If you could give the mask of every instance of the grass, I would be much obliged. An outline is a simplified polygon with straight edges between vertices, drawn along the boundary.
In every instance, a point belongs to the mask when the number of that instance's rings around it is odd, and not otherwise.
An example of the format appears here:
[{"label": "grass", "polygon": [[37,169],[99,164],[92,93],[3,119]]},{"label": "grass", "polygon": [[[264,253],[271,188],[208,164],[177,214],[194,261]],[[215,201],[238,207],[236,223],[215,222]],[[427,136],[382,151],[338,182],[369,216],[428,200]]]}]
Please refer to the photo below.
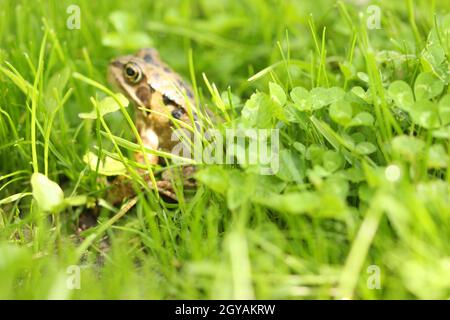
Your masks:
[{"label": "grass", "polygon": [[[449,79],[450,21],[448,1],[274,1],[254,0],[242,1],[135,1],[2,1],[0,7],[0,298],[17,299],[149,299],[256,299],[421,299],[450,297],[450,237],[449,162],[450,112]],[[280,167],[276,175],[262,176],[254,165],[199,165],[199,186],[192,194],[181,195],[178,204],[167,203],[148,188],[134,197],[115,205],[109,202],[110,185],[104,173],[125,172],[135,186],[146,185],[136,172],[140,165],[132,161],[134,152],[143,149],[132,120],[135,110],[114,93],[105,78],[109,59],[152,45],[168,63],[194,85],[196,100],[223,118],[211,126],[224,132],[225,128],[280,129]],[[81,29],[73,30],[67,28],[68,6],[76,3],[81,11]],[[79,218],[88,213],[96,213],[98,225],[78,233]],[[74,279],[73,265],[80,267],[80,289],[71,290],[67,283]],[[110,160],[109,165],[85,161],[88,152]],[[373,11],[380,8],[380,29],[372,29]],[[148,170],[157,176],[161,168],[146,166]],[[91,112],[92,119],[81,119],[78,114]],[[103,114],[102,105],[117,111]]]}]

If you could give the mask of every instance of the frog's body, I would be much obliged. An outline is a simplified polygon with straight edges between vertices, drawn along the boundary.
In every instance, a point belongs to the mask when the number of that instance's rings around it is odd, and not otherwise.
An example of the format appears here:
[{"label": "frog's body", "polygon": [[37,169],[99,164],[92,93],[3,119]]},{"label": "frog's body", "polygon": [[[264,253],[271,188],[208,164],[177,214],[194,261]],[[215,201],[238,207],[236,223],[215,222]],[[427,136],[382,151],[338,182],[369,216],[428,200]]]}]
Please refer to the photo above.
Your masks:
[{"label": "frog's body", "polygon": [[[155,49],[142,49],[134,55],[121,56],[110,62],[108,72],[109,81],[118,87],[137,106],[145,109],[141,112],[136,112],[136,126],[145,147],[155,150],[160,149],[170,152],[173,146],[180,142],[171,140],[173,128],[183,127],[183,123],[192,127],[192,119],[196,120],[197,116],[195,111],[192,90],[182,79],[182,78],[160,59],[159,55]],[[157,164],[159,160],[157,156],[148,154],[146,156],[150,164]],[[144,162],[142,153],[135,156],[139,162]],[[167,184],[166,180],[161,184]]]},{"label": "frog's body", "polygon": [[[109,68],[109,80],[120,88],[137,106],[151,110],[150,112],[137,113],[136,124],[140,134],[147,146],[153,149],[159,148],[169,151],[176,141],[171,141],[172,130],[174,123],[171,118],[191,124],[188,110],[190,106],[194,106],[193,96],[191,88],[169,67],[160,59],[159,55],[155,49],[142,49],[135,55],[122,56],[112,61]],[[157,159],[151,159],[154,164]],[[195,111],[193,115],[195,118]]]}]

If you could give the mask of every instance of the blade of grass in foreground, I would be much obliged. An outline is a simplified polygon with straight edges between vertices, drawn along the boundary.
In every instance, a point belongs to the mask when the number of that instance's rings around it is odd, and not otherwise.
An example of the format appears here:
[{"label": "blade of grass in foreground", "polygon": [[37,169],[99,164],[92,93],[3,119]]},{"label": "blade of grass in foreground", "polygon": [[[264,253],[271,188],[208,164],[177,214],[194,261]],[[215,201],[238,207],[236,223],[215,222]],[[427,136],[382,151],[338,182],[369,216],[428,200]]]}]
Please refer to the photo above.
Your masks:
[{"label": "blade of grass in foreground", "polygon": [[36,113],[38,105],[38,86],[43,74],[44,59],[45,47],[48,31],[46,30],[43,37],[41,44],[37,71],[33,87],[31,101],[31,136],[32,158],[33,172],[39,172],[37,156],[36,141]]},{"label": "blade of grass in foreground", "polygon": [[353,242],[352,246],[343,270],[341,276],[338,293],[342,299],[352,299],[354,295],[363,264],[366,258],[373,240],[377,231],[383,212],[378,206],[378,201],[382,201],[381,196],[380,199],[375,199],[371,207],[367,210],[366,214],[355,239]]}]

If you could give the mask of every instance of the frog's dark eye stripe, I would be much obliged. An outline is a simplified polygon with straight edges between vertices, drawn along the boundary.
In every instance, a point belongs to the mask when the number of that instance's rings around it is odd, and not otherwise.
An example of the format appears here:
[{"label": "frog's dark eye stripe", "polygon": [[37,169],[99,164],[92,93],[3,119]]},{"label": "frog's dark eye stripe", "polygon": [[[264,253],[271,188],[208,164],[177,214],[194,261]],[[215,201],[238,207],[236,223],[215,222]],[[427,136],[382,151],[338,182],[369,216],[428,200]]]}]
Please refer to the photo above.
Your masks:
[{"label": "frog's dark eye stripe", "polygon": [[172,113],[171,113],[174,118],[179,120],[184,113],[184,110],[180,108],[178,108],[174,110],[173,109]]},{"label": "frog's dark eye stripe", "polygon": [[138,65],[132,62],[128,62],[130,63],[125,64],[124,69],[124,75],[127,80],[132,83],[138,83],[142,78],[142,72]]},{"label": "frog's dark eye stripe", "polygon": [[178,104],[176,103],[168,97],[165,95],[163,95],[163,101],[164,105],[172,105],[176,106]]}]

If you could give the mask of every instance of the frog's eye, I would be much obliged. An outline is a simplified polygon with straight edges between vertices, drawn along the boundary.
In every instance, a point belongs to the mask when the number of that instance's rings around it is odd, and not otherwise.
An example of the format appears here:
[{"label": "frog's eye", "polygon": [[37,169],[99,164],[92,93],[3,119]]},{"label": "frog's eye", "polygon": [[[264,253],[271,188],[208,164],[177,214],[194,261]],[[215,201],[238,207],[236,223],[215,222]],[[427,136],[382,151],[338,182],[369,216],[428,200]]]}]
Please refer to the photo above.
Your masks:
[{"label": "frog's eye", "polygon": [[127,63],[124,68],[124,75],[127,80],[132,83],[137,83],[141,80],[142,76],[142,72],[140,68],[134,63],[130,62],[131,63]]}]

